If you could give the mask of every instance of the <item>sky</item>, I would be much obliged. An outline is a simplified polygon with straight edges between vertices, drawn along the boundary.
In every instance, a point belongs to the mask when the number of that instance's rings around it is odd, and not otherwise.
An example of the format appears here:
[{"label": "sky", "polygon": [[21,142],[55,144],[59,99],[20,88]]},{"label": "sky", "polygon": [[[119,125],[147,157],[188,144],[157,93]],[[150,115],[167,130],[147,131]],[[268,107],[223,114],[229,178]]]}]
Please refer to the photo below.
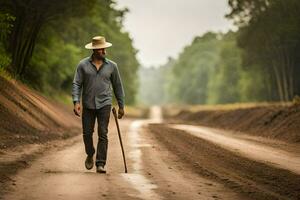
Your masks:
[{"label": "sky", "polygon": [[122,8],[127,7],[130,11],[126,16],[124,21],[125,31],[128,31],[134,42],[134,46],[138,51],[138,59],[142,66],[147,67],[164,65],[169,57],[177,58],[179,53],[183,50],[184,47],[190,44],[195,36],[199,36],[208,31],[220,31],[225,32],[233,28],[232,22],[223,16],[229,12],[229,8],[227,4],[227,0],[117,0],[117,8]]}]

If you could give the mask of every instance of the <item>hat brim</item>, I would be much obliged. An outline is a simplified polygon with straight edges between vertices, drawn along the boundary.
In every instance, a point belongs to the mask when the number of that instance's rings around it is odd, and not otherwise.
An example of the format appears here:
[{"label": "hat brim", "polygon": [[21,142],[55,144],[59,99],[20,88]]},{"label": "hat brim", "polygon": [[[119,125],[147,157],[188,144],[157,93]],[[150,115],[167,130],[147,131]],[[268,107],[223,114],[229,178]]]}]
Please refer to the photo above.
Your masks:
[{"label": "hat brim", "polygon": [[88,49],[98,49],[107,48],[112,46],[112,44],[108,42],[107,42],[104,44],[94,45],[93,47],[92,43],[89,43],[85,45],[85,48]]}]

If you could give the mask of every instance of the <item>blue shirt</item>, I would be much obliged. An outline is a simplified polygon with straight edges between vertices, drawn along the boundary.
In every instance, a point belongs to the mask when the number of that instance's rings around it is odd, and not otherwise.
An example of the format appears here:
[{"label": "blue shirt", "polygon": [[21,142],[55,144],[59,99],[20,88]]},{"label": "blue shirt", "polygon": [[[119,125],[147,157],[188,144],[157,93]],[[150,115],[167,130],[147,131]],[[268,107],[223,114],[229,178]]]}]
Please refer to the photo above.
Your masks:
[{"label": "blue shirt", "polygon": [[72,86],[72,97],[74,103],[80,102],[81,91],[82,89],[82,103],[84,108],[93,109],[99,109],[104,106],[112,104],[112,93],[114,92],[116,98],[119,106],[119,108],[124,108],[124,99],[125,95],[117,64],[110,60],[105,57],[103,64],[98,71],[96,67],[92,62],[92,57],[87,57],[79,62],[75,74]]}]

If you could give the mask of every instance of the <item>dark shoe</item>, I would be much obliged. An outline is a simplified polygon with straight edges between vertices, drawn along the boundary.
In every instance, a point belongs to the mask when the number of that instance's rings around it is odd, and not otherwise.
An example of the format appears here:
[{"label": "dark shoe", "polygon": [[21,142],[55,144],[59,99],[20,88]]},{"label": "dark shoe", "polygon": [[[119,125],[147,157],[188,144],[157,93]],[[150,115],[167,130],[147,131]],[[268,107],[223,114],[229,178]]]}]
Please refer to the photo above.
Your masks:
[{"label": "dark shoe", "polygon": [[97,173],[106,173],[106,169],[104,168],[105,167],[100,165],[96,167],[98,168],[96,169]]},{"label": "dark shoe", "polygon": [[85,165],[86,169],[90,170],[91,169],[92,169],[94,164],[93,157],[94,156],[87,156],[86,160],[85,161]]}]

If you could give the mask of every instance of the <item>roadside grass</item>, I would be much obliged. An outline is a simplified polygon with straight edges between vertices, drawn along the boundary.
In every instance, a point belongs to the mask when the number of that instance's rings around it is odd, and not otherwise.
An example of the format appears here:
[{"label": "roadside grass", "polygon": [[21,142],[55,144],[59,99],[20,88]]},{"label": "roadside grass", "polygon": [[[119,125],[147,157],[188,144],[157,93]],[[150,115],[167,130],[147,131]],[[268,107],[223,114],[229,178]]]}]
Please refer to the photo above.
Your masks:
[{"label": "roadside grass", "polygon": [[46,94],[45,96],[46,96],[51,99],[55,101],[57,101],[69,107],[73,106],[72,98],[71,95],[66,94],[68,93],[62,92],[57,92],[56,94],[52,94],[50,95]]},{"label": "roadside grass", "polygon": [[149,115],[149,107],[144,106],[140,106],[128,105],[130,106],[125,106],[125,113],[126,117],[133,118],[147,118]]},{"label": "roadside grass", "polygon": [[278,106],[282,107],[294,105],[294,102],[256,102],[254,103],[238,103],[228,104],[208,105],[165,105],[163,108],[166,113],[168,113],[168,116],[174,116],[178,114],[183,111],[194,113],[201,111],[227,111],[239,109],[244,109],[261,107]]},{"label": "roadside grass", "polygon": [[5,69],[0,67],[0,76],[6,79],[7,80],[12,80],[13,78]]}]

